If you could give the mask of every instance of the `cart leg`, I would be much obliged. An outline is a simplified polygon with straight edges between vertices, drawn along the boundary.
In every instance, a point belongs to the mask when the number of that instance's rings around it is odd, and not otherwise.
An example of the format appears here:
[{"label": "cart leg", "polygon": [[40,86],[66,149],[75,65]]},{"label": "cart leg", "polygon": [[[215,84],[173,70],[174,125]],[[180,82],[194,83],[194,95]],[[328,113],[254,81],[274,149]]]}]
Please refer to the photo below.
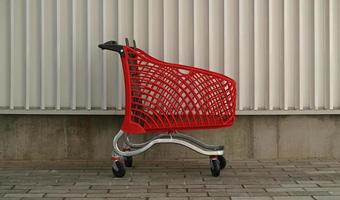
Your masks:
[{"label": "cart leg", "polygon": [[[124,157],[124,162],[126,167],[132,167],[133,161],[133,157],[131,156],[124,156],[123,159]],[[130,147],[126,144],[124,142],[122,151],[125,152],[131,151],[131,147]]]},{"label": "cart leg", "polygon": [[114,176],[117,177],[123,177],[125,175],[126,171],[125,167],[124,158],[120,156],[114,151],[112,151],[112,163],[113,161],[112,167],[112,171]]},{"label": "cart leg", "polygon": [[220,162],[218,158],[218,156],[210,156],[210,167],[212,175],[213,176],[217,177],[218,176],[220,175],[221,165],[220,167]]}]

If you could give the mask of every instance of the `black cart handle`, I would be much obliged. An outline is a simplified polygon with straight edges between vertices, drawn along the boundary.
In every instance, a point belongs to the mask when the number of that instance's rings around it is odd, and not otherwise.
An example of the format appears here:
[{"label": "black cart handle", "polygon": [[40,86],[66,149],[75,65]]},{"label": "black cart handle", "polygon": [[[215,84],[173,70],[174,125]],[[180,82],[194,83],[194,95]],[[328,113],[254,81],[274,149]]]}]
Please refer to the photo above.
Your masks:
[{"label": "black cart handle", "polygon": [[97,46],[103,50],[109,50],[114,51],[118,53],[122,56],[124,55],[124,53],[123,46],[118,44],[116,41],[109,41],[102,44],[100,44]]}]

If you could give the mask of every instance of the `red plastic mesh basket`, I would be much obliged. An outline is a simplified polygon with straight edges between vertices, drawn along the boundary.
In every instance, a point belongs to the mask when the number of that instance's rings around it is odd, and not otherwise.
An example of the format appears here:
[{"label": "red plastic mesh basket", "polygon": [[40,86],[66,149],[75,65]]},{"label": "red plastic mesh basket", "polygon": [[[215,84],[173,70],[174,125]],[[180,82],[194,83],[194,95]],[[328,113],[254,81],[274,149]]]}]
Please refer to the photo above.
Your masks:
[{"label": "red plastic mesh basket", "polygon": [[140,133],[164,131],[171,131],[189,129],[200,129],[224,127],[231,126],[235,119],[236,82],[230,78],[220,74],[213,72],[193,67],[168,63],[155,59],[140,49],[124,46],[124,53],[126,54],[121,57],[124,71],[126,102],[126,111],[124,121],[122,126],[122,130],[128,133]]}]

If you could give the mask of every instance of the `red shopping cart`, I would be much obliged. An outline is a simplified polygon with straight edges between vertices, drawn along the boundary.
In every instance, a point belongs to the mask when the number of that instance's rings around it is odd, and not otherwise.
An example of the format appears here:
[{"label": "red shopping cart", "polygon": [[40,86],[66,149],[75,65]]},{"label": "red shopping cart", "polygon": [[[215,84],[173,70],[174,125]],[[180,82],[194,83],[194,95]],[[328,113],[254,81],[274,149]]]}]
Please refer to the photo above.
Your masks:
[{"label": "red shopping cart", "polygon": [[[152,57],[140,49],[136,48],[135,41],[133,47],[130,47],[126,39],[126,45],[119,45],[116,41],[111,41],[98,45],[102,49],[111,50],[119,53],[121,60],[123,69],[125,86],[125,116],[121,129],[116,135],[113,140],[113,147],[112,156],[113,164],[112,168],[113,174],[117,177],[123,177],[125,174],[125,167],[132,167],[132,156],[142,153],[150,148],[155,144],[164,143],[173,143],[185,146],[195,151],[204,155],[210,156],[210,167],[213,176],[219,176],[221,169],[225,168],[226,164],[226,160],[223,156],[224,152],[224,146],[208,145],[203,143],[187,135],[179,132],[183,130],[216,128],[221,127],[228,127],[232,125],[235,119],[236,82],[230,78],[220,74],[199,68],[164,62]],[[136,144],[131,142],[128,136],[130,134],[144,134],[147,133],[157,133],[154,137],[143,143]],[[123,146],[118,144],[119,139],[123,139]]]}]

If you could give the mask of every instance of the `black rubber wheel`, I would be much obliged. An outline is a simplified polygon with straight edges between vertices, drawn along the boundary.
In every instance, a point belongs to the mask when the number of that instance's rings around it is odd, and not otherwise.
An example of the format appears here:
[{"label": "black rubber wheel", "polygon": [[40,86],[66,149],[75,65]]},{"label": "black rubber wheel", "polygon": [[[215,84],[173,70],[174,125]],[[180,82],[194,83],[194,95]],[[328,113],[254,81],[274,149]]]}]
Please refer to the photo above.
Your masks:
[{"label": "black rubber wheel", "polygon": [[112,168],[112,171],[115,177],[122,177],[124,176],[126,172],[124,164],[120,161],[114,161]]},{"label": "black rubber wheel", "polygon": [[225,160],[224,156],[220,156],[222,155],[218,156],[218,159],[220,164],[220,168],[221,170],[225,168],[227,163],[226,158]]},{"label": "black rubber wheel", "polygon": [[220,175],[220,163],[218,159],[212,159],[211,161],[210,159],[210,164],[212,176],[217,177]]},{"label": "black rubber wheel", "polygon": [[128,167],[132,167],[133,161],[133,157],[131,156],[128,156],[124,157],[125,166]]}]

